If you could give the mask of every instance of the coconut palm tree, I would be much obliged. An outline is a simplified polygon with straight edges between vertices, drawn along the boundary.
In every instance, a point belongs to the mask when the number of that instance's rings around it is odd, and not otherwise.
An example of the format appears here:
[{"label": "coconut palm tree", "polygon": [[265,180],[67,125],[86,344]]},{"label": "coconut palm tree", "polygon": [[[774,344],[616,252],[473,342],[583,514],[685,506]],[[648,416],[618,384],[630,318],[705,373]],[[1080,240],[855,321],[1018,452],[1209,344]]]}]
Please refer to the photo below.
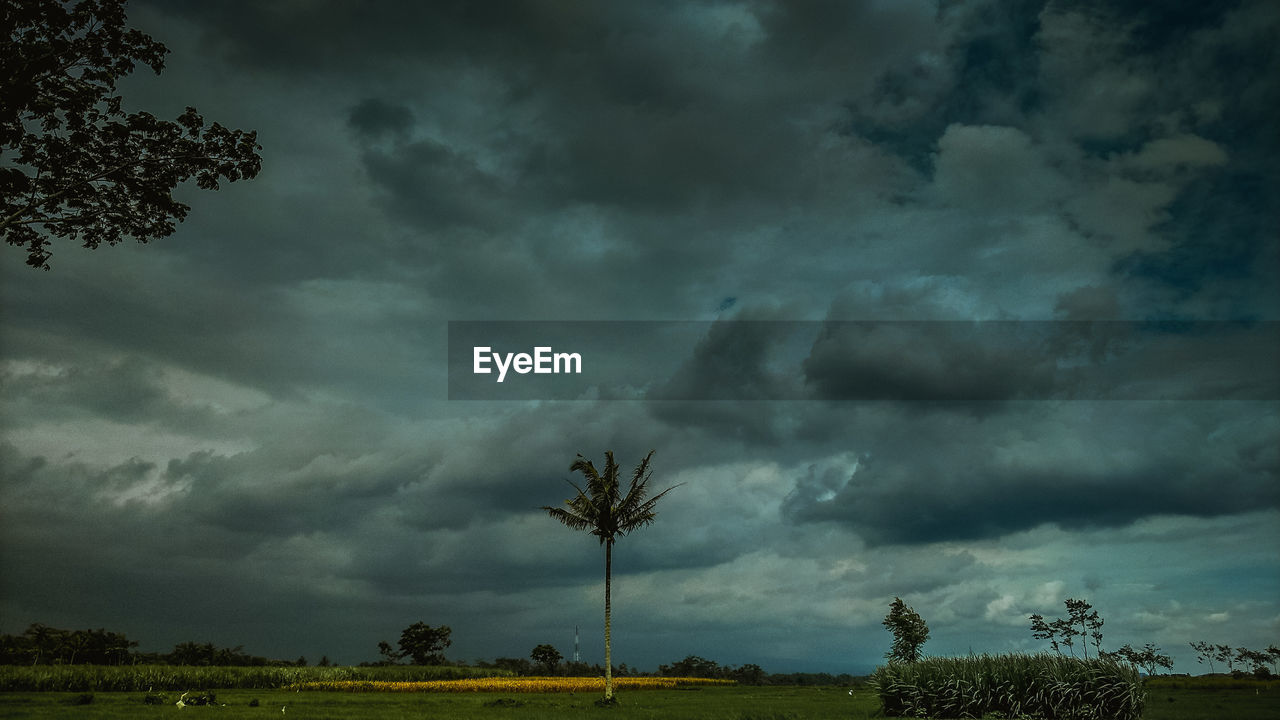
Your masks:
[{"label": "coconut palm tree", "polygon": [[647,484],[651,476],[650,461],[654,451],[650,452],[635,469],[626,493],[622,493],[618,478],[618,466],[611,451],[605,451],[606,461],[603,473],[598,472],[594,465],[580,454],[570,467],[570,472],[581,472],[586,480],[586,490],[569,481],[578,493],[565,501],[565,508],[542,506],[551,516],[573,530],[586,530],[598,537],[605,550],[605,702],[612,702],[611,635],[611,550],[616,538],[653,522],[656,515],[654,508],[658,500],[673,488],[669,488],[646,500]]}]

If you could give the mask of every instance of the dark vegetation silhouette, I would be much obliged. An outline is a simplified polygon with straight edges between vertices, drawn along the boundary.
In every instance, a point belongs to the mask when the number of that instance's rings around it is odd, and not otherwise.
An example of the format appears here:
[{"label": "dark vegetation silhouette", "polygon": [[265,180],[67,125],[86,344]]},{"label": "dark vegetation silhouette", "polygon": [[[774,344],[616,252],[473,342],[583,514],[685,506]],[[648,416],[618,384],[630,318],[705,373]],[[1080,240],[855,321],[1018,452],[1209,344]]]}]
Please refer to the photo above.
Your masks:
[{"label": "dark vegetation silhouette", "polygon": [[216,190],[221,182],[255,178],[262,164],[255,132],[228,129],[215,122],[209,125],[193,106],[173,121],[162,120],[147,112],[126,113],[115,83],[141,63],[160,74],[168,48],[138,30],[126,28],[124,0],[84,0],[72,4],[55,0],[0,0],[0,234],[9,245],[26,248],[26,265],[47,270],[52,255],[50,237],[64,238],[88,248],[116,244],[129,237],[143,243],[172,234],[190,208],[172,197],[175,187],[193,177],[198,188]]},{"label": "dark vegetation silhouette", "polygon": [[653,522],[656,516],[654,509],[658,500],[675,488],[669,488],[646,500],[651,476],[650,461],[655,451],[651,451],[634,470],[627,490],[624,494],[618,477],[619,468],[611,451],[605,451],[606,462],[603,474],[599,472],[591,462],[579,454],[570,467],[570,471],[583,473],[586,485],[586,490],[569,481],[578,494],[566,500],[564,508],[542,506],[551,516],[573,530],[585,530],[596,536],[605,548],[605,681],[604,702],[611,703],[613,699],[611,653],[611,577],[612,547],[617,538]]},{"label": "dark vegetation silhouette", "polygon": [[562,654],[553,646],[546,644],[540,644],[532,649],[530,656],[533,661],[549,675],[554,675],[559,664],[563,658]]},{"label": "dark vegetation silhouette", "polygon": [[[201,667],[283,667],[308,665],[303,656],[293,661],[254,656],[244,651],[243,646],[219,647],[211,643],[182,642],[166,653],[135,651],[139,643],[122,633],[103,629],[65,630],[34,622],[20,635],[0,634],[0,666],[103,665],[109,666],[158,665]],[[723,665],[697,655],[689,655],[680,660],[658,666],[656,672],[645,671],[622,664],[609,669],[613,677],[692,677],[733,680],[742,685],[789,686],[829,686],[853,684],[860,679],[847,673],[768,673],[757,664]],[[606,674],[603,665],[563,661],[553,646],[539,644],[527,658],[499,657],[492,661],[478,660],[471,664],[438,658],[442,663],[464,669],[468,667],[503,670],[519,676],[550,675],[577,677],[601,677]],[[1196,642],[1191,647],[1212,653],[1211,657],[1200,656],[1203,663],[1229,653],[1238,665],[1230,674],[1235,678],[1268,680],[1274,677],[1273,668],[1280,659],[1280,648],[1273,644],[1260,651]],[[1137,651],[1127,646],[1114,653],[1103,651],[1103,657],[1113,657],[1145,669],[1148,676],[1156,675],[1156,668],[1169,668],[1168,656],[1161,654],[1159,648],[1149,643]],[[409,666],[398,661],[410,656],[384,642],[378,644],[384,659],[357,663],[361,667],[397,665],[408,670]],[[325,655],[315,664],[319,668],[341,665]],[[548,672],[548,663],[554,658],[553,672]],[[413,638],[421,633],[408,633]]]},{"label": "dark vegetation silhouette", "polygon": [[1170,670],[1173,664],[1171,657],[1160,652],[1160,647],[1148,642],[1142,649],[1134,649],[1128,643],[1113,653],[1102,651],[1102,657],[1112,656],[1121,659],[1145,670],[1148,675],[1155,676],[1158,666]]},{"label": "dark vegetation silhouette", "polygon": [[65,630],[34,622],[20,635],[0,635],[0,665],[118,665],[157,664],[198,666],[285,666],[299,664],[295,661],[271,659],[245,653],[242,645],[230,648],[191,641],[179,643],[169,653],[147,653],[134,651],[139,642],[128,639],[125,634],[101,629]]},{"label": "dark vegetation silhouette", "polygon": [[1086,660],[1089,656],[1088,645],[1091,640],[1095,648],[1095,656],[1102,657],[1101,643],[1102,637],[1101,628],[1105,622],[1087,601],[1069,598],[1064,602],[1068,610],[1068,617],[1046,622],[1040,614],[1034,614],[1029,617],[1034,639],[1048,639],[1056,653],[1062,654],[1061,647],[1066,646],[1071,656],[1075,656],[1074,641],[1077,637],[1081,638],[1082,651]]},{"label": "dark vegetation silhouette", "polygon": [[894,601],[890,606],[890,611],[882,623],[894,636],[893,645],[885,657],[891,662],[915,663],[921,659],[923,646],[929,637],[929,630],[923,618],[896,596]]},{"label": "dark vegetation silhouette", "polygon": [[1223,663],[1227,671],[1233,675],[1244,675],[1245,671],[1234,666],[1239,662],[1243,668],[1250,668],[1254,676],[1270,678],[1275,675],[1280,658],[1280,647],[1269,645],[1265,651],[1257,651],[1244,648],[1236,648],[1223,644],[1215,644],[1204,641],[1188,643],[1197,654],[1197,663],[1208,664],[1211,675],[1215,672],[1215,661]]},{"label": "dark vegetation silhouette", "polygon": [[402,631],[397,650],[385,641],[378,642],[378,650],[382,659],[375,665],[393,665],[409,657],[414,665],[443,665],[448,663],[443,651],[452,644],[450,626],[432,627],[420,621],[409,626]]},{"label": "dark vegetation silhouette", "polygon": [[402,656],[412,658],[414,665],[440,665],[446,662],[444,650],[451,645],[451,628],[447,626],[432,627],[422,622],[417,622],[402,631],[399,643]]}]

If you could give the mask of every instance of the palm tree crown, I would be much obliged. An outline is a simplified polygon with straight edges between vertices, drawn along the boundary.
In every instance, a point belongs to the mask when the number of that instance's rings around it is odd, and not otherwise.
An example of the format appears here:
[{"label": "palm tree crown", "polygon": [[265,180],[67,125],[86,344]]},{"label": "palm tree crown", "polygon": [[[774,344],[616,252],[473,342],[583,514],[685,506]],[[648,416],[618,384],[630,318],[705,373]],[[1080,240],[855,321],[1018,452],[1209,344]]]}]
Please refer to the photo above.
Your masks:
[{"label": "palm tree crown", "polygon": [[652,473],[649,467],[654,450],[650,452],[634,471],[627,493],[623,497],[618,479],[618,466],[611,451],[606,451],[606,464],[602,475],[591,462],[579,454],[569,469],[573,472],[581,472],[586,480],[586,490],[569,481],[577,491],[577,495],[565,501],[567,508],[542,507],[554,518],[574,530],[589,530],[603,544],[638,528],[652,523],[657,515],[653,509],[660,498],[675,487],[670,488],[645,501],[647,485]]}]

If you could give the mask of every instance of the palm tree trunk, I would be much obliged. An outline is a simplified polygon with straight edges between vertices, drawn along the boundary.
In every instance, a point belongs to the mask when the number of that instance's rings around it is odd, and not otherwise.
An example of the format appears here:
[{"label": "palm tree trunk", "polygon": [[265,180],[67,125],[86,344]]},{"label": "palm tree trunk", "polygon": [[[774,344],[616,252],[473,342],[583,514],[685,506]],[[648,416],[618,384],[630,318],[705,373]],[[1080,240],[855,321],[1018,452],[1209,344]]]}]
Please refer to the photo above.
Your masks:
[{"label": "palm tree trunk", "polygon": [[606,541],[605,596],[605,700],[611,699],[613,695],[612,686],[611,657],[611,549],[613,542],[611,538]]}]

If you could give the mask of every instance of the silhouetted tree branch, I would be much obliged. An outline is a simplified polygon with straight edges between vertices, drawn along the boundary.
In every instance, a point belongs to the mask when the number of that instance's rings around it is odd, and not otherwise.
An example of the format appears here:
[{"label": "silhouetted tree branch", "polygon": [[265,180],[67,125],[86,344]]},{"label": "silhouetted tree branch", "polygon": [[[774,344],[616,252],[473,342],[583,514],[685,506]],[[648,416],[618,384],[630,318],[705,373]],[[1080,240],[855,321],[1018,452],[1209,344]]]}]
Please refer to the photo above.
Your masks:
[{"label": "silhouetted tree branch", "polygon": [[0,0],[0,179],[0,234],[8,244],[26,248],[28,266],[49,269],[50,236],[78,241],[86,248],[118,244],[125,236],[144,242],[171,234],[190,208],[171,197],[176,186],[194,177],[198,188],[217,190],[221,182],[254,178],[262,166],[255,132],[228,129],[215,122],[206,127],[204,118],[192,106],[173,121],[161,120],[147,112],[125,113],[115,85],[141,62],[159,74],[168,48],[139,31],[125,28],[124,0],[83,0],[72,5],[58,0]]}]

